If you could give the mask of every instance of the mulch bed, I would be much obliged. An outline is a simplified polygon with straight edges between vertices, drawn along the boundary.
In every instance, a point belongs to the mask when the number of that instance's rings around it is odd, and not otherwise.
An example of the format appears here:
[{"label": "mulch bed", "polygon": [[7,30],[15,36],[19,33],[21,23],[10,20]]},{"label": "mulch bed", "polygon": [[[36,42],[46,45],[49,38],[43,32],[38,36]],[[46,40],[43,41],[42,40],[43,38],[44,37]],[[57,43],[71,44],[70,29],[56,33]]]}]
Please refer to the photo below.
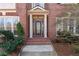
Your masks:
[{"label": "mulch bed", "polygon": [[59,57],[60,56],[73,56],[74,54],[73,50],[72,49],[71,44],[65,43],[53,43],[53,45]]}]

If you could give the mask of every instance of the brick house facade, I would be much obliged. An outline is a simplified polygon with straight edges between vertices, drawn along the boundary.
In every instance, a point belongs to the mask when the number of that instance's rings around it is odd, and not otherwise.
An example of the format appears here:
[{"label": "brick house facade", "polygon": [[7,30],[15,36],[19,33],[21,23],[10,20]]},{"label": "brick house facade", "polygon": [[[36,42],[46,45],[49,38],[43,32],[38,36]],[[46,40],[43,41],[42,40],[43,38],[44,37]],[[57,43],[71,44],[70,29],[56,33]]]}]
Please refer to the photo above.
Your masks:
[{"label": "brick house facade", "polygon": [[[56,17],[59,16],[60,14],[62,14],[63,10],[65,10],[64,5],[63,4],[57,4],[57,3],[46,3],[44,4],[44,8],[40,7],[38,8],[38,6],[35,7],[34,8],[36,8],[35,10],[38,9],[40,10],[41,9],[41,11],[40,11],[41,14],[38,13],[36,13],[32,15],[36,15],[36,17],[38,17],[39,15],[43,15],[42,21],[40,21],[38,20],[38,21],[36,20],[36,22],[38,22],[39,25],[36,27],[37,23],[35,23],[36,25],[32,26],[32,29],[30,30],[31,27],[30,27],[30,20],[31,18],[30,18],[29,12],[27,12],[33,9],[34,10],[32,7],[32,3],[16,3],[16,9],[10,9],[10,12],[9,9],[0,10],[0,16],[18,16],[21,23],[24,29],[25,35],[24,37],[25,37],[25,41],[27,44],[48,44],[49,41],[54,40],[56,38]],[[33,30],[33,27],[35,26],[35,27],[38,31],[37,32],[35,32],[36,33],[35,36],[33,37],[33,31],[31,31],[31,30]],[[47,21],[46,21],[47,23],[45,24],[46,25],[46,27],[44,26],[44,24],[43,24],[43,29],[42,29],[42,25],[41,25],[42,21],[44,22],[44,19],[47,19]],[[45,13],[42,14],[42,10],[44,10],[44,11],[48,11],[48,14],[47,14],[46,18],[44,18],[45,16],[43,14]],[[40,28],[40,31],[39,31],[39,29],[37,28],[38,26],[41,26]],[[32,37],[30,38],[30,35],[32,33]],[[42,34],[39,33],[39,32],[42,32]],[[43,36],[46,34],[46,37]],[[44,28],[46,29],[44,30]],[[47,33],[45,33],[46,31]],[[33,18],[32,21],[33,21]],[[5,11],[5,13],[4,12]],[[11,12],[11,11],[13,11]],[[33,16],[33,17],[35,17]],[[36,7],[37,7],[37,8]],[[38,11],[39,12],[39,11]],[[41,17],[41,16],[40,16]],[[36,18],[37,19],[37,18]],[[33,24],[32,25],[33,25]],[[43,30],[43,31],[42,30]],[[31,31],[31,32],[30,31]],[[37,32],[38,32],[38,33]]]}]

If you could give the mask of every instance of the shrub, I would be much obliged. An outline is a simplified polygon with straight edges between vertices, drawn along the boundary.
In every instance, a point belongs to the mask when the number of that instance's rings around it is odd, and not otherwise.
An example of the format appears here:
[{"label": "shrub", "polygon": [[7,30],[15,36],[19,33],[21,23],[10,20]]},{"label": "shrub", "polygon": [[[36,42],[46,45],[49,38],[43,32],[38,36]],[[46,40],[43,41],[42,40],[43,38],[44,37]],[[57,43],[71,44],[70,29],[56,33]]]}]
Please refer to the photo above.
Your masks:
[{"label": "shrub", "polygon": [[57,32],[58,36],[63,36],[61,37],[65,36],[63,37],[67,36],[71,36],[71,33],[67,31],[59,31]]},{"label": "shrub", "polygon": [[19,36],[24,36],[24,31],[22,26],[20,22],[17,24],[17,32]]},{"label": "shrub", "polygon": [[0,31],[0,34],[3,34],[5,36],[6,40],[7,41],[1,44],[0,43],[0,47],[5,49],[5,52],[1,52],[1,55],[6,55],[6,54],[11,52],[15,50],[17,46],[23,42],[23,37],[24,33],[23,28],[19,22],[17,25],[17,27],[18,37],[14,37],[13,33],[12,32],[3,30],[4,31]]},{"label": "shrub", "polygon": [[59,36],[62,41],[63,39],[63,42],[68,43],[73,43],[77,41],[79,41],[78,38],[78,36],[71,35],[71,33],[67,31],[58,31],[58,36]]},{"label": "shrub", "polygon": [[0,56],[7,56],[8,54],[8,53],[4,51],[0,51]]},{"label": "shrub", "polygon": [[11,40],[7,42],[4,44],[3,45],[4,50],[5,48],[5,51],[9,52],[9,53],[15,50],[17,46],[23,42],[23,39],[20,37],[16,38],[15,40]]},{"label": "shrub", "polygon": [[10,40],[14,40],[14,36],[12,32],[10,31],[1,30],[0,33],[1,34],[3,34],[4,35],[6,40],[9,41]]}]

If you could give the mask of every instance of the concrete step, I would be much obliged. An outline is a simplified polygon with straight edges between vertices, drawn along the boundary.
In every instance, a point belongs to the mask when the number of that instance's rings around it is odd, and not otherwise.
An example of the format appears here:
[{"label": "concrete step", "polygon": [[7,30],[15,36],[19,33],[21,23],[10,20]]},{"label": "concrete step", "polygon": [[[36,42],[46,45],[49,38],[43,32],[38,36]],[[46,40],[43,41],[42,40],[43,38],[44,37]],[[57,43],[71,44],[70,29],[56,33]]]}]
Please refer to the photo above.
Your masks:
[{"label": "concrete step", "polygon": [[51,42],[26,42],[27,45],[38,45],[47,44],[51,44]]},{"label": "concrete step", "polygon": [[19,55],[22,56],[57,56],[57,54],[52,45],[27,45],[24,47],[23,48]]},{"label": "concrete step", "polygon": [[36,45],[37,43],[37,45],[41,44],[39,45],[44,44],[51,44],[50,40],[47,38],[30,38],[24,42],[29,45],[33,44],[31,45]]}]

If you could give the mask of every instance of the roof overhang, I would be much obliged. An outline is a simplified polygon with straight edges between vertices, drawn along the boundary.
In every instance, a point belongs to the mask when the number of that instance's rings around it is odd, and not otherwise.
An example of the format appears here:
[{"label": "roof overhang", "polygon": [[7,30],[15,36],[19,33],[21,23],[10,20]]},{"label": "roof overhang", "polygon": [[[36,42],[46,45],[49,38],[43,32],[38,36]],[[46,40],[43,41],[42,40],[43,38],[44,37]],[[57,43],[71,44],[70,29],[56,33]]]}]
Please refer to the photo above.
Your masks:
[{"label": "roof overhang", "polygon": [[37,15],[41,15],[48,14],[48,10],[45,10],[44,8],[37,6],[36,7],[31,9],[32,10],[28,10],[28,14]]}]

